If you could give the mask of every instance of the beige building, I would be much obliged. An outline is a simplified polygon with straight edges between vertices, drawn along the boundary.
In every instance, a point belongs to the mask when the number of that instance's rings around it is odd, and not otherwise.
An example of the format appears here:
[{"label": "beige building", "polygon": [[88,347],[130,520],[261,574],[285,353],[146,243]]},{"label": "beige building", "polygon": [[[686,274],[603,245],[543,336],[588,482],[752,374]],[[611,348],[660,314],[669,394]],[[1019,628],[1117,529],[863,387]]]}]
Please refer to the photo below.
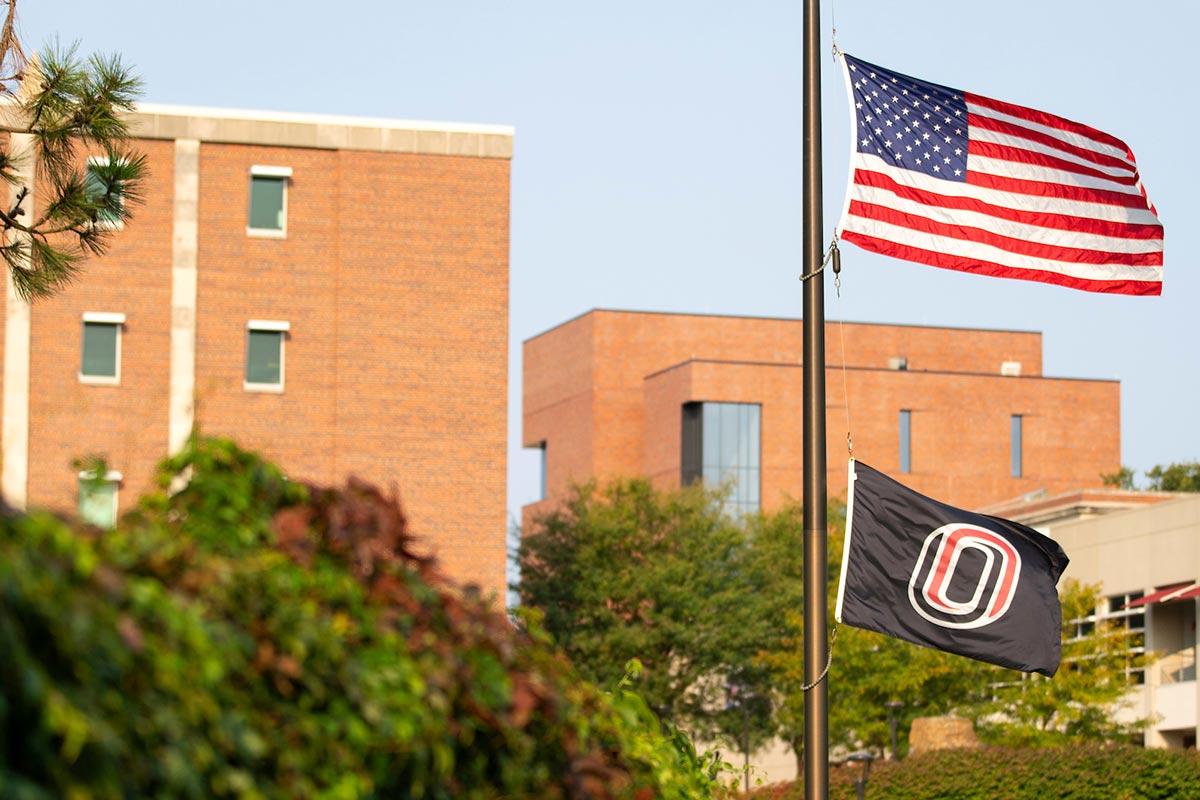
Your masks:
[{"label": "beige building", "polygon": [[1075,521],[1045,526],[1072,559],[1065,576],[1102,585],[1106,601],[1098,616],[1119,619],[1131,630],[1142,629],[1146,648],[1158,658],[1147,670],[1135,694],[1132,712],[1152,719],[1144,737],[1146,746],[1195,749],[1200,725],[1200,695],[1196,678],[1196,623],[1200,592],[1200,495]]},{"label": "beige building", "polygon": [[1139,682],[1131,697],[1130,714],[1151,719],[1144,736],[1145,746],[1195,749],[1200,725],[1200,691],[1196,676],[1197,613],[1200,608],[1200,495],[1100,490],[1046,498],[1035,498],[987,510],[1035,526],[1057,540],[1072,560],[1063,577],[1101,585],[1104,598],[1096,618],[1116,620],[1132,633],[1142,633],[1145,649],[1156,657],[1153,663],[1134,678]]}]

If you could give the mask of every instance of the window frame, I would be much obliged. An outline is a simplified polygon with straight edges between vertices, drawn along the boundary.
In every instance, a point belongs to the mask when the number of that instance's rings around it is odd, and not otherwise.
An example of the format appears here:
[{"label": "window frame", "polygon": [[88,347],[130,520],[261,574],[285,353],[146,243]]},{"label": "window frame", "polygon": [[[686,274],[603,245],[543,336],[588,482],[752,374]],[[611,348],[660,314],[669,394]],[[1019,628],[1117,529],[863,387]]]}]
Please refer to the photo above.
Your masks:
[{"label": "window frame", "polygon": [[[123,331],[125,326],[126,318],[124,313],[104,312],[86,312],[82,315],[81,326],[80,355],[78,375],[79,383],[87,385],[112,386],[120,385],[121,373],[121,360]],[[92,375],[84,372],[83,354],[89,324],[96,325],[109,325],[115,328],[114,361],[114,374],[110,376],[106,375]]]},{"label": "window frame", "polygon": [[[124,220],[120,218],[114,219],[97,219],[91,223],[94,228],[101,230],[108,230],[119,231],[124,229]],[[108,166],[112,160],[106,156],[89,156],[86,161],[85,178],[85,189],[94,166]],[[125,195],[122,188],[117,194],[121,207],[125,206]],[[125,183],[121,180],[120,184]]]},{"label": "window frame", "polygon": [[96,483],[96,473],[88,469],[77,472],[78,487],[76,512],[81,521],[102,528],[110,529],[114,527],[119,517],[119,502],[120,484],[123,480],[123,475],[120,471],[107,470],[99,482],[111,488],[112,498],[112,510],[110,523],[102,525],[85,518],[82,511],[84,488],[87,483]]},{"label": "window frame", "polygon": [[[287,167],[264,165],[252,165],[249,170],[248,201],[246,219],[246,236],[253,238],[262,238],[287,239],[288,205],[289,186],[293,173],[292,167]],[[280,214],[281,218],[281,224],[279,228],[264,228],[254,227],[251,223],[251,216],[253,209],[254,187],[255,178],[275,180],[279,180],[282,186],[282,193]]]},{"label": "window frame", "polygon": [[[286,341],[290,332],[290,325],[288,321],[268,320],[249,320],[246,324],[246,340],[243,375],[243,389],[247,392],[280,394],[284,392],[286,371]],[[246,379],[249,373],[250,359],[250,335],[253,331],[279,333],[279,383],[269,383],[253,382]]]}]

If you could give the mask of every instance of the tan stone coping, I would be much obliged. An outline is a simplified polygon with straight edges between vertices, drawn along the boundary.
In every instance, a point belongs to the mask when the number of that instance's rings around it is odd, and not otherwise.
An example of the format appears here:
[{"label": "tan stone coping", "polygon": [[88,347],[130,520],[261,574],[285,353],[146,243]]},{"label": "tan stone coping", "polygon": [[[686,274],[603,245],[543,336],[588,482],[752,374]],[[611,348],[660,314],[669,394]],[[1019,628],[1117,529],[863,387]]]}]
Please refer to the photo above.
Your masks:
[{"label": "tan stone coping", "polygon": [[[395,120],[281,112],[235,110],[140,103],[131,117],[131,133],[137,137],[155,139],[194,139],[207,142],[327,149],[339,149],[512,159],[514,128],[502,125]],[[12,98],[1,98],[0,103],[0,130],[21,131],[25,126],[23,113]]]},{"label": "tan stone coping", "polygon": [[196,139],[209,142],[447,155],[511,159],[514,129],[509,126],[378,119],[281,112],[250,111],[150,104],[139,104],[131,120],[131,132],[138,137],[158,139]]}]

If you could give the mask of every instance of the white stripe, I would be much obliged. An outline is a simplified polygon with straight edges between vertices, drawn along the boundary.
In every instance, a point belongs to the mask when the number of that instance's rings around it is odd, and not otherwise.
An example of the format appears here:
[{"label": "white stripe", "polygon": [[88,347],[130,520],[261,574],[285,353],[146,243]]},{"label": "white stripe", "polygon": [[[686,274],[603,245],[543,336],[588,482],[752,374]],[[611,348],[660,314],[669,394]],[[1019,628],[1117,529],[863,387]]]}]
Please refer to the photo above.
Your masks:
[{"label": "white stripe", "polygon": [[1035,141],[1012,135],[984,129],[971,129],[970,134],[970,142],[987,142],[1045,155],[1069,162],[1117,177],[1131,177],[1137,174],[1135,167],[1114,167],[1101,165],[1083,158],[1069,151],[1057,149]]},{"label": "white stripe", "polygon": [[1083,231],[1073,231],[1027,224],[1003,219],[979,212],[937,207],[902,198],[885,189],[855,185],[852,197],[873,204],[888,207],[904,213],[926,218],[941,224],[978,228],[993,234],[1035,242],[1040,245],[1068,247],[1115,253],[1148,253],[1163,252],[1162,239],[1128,239],[1098,235]]},{"label": "white stripe", "polygon": [[858,117],[856,111],[856,100],[853,88],[853,82],[848,63],[844,55],[839,52],[838,56],[841,60],[851,123],[849,150],[850,156],[848,174],[846,185],[847,189],[844,199],[843,207],[835,233],[835,237],[840,234],[848,214],[854,182],[854,175],[857,165]]},{"label": "white stripe", "polygon": [[886,175],[903,185],[949,197],[969,198],[993,205],[1020,211],[1029,211],[1035,202],[1039,204],[1038,211],[1121,223],[1155,225],[1161,224],[1149,208],[1134,208],[1051,197],[1032,198],[1028,195],[975,186],[960,182],[930,177],[921,173],[895,166],[874,154],[856,153],[852,162],[856,167]]},{"label": "white stripe", "polygon": [[840,571],[840,576],[835,607],[835,620],[841,624],[847,573],[853,532],[854,502],[857,480],[854,457],[850,457],[848,463],[848,501],[847,505],[843,553]]},{"label": "white stripe", "polygon": [[1011,115],[975,104],[967,101],[968,113],[1011,123],[1032,130],[1037,131],[1072,145],[1128,161],[1129,155],[1125,150],[1121,150],[1106,143],[1100,142],[1080,134],[1041,124],[1024,118]]},{"label": "white stripe", "polygon": [[1140,194],[1134,186],[1063,170],[1011,161],[976,156],[968,153],[967,168],[969,173],[994,175],[998,177],[1009,178],[1114,192],[1140,198]]},{"label": "white stripe", "polygon": [[1045,259],[1008,252],[990,245],[934,235],[887,223],[851,215],[846,218],[845,230],[932,252],[986,262],[1016,269],[1046,271],[1086,280],[1162,282],[1162,267],[1135,267],[1120,265],[1094,265]]}]

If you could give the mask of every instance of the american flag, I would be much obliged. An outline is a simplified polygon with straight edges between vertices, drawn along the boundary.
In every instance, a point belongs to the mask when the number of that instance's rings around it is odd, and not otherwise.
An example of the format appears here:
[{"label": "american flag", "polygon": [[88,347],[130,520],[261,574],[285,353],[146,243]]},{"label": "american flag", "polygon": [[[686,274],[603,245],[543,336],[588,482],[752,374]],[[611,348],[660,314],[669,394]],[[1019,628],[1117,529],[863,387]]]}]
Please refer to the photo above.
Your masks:
[{"label": "american flag", "polygon": [[1163,229],[1141,183],[1135,159],[1127,145],[1113,136],[1062,117],[908,77],[842,54],[855,123],[852,181],[838,236],[868,250],[932,266],[994,276],[1040,281],[1089,291],[1141,295],[1161,295],[1163,255]]}]

